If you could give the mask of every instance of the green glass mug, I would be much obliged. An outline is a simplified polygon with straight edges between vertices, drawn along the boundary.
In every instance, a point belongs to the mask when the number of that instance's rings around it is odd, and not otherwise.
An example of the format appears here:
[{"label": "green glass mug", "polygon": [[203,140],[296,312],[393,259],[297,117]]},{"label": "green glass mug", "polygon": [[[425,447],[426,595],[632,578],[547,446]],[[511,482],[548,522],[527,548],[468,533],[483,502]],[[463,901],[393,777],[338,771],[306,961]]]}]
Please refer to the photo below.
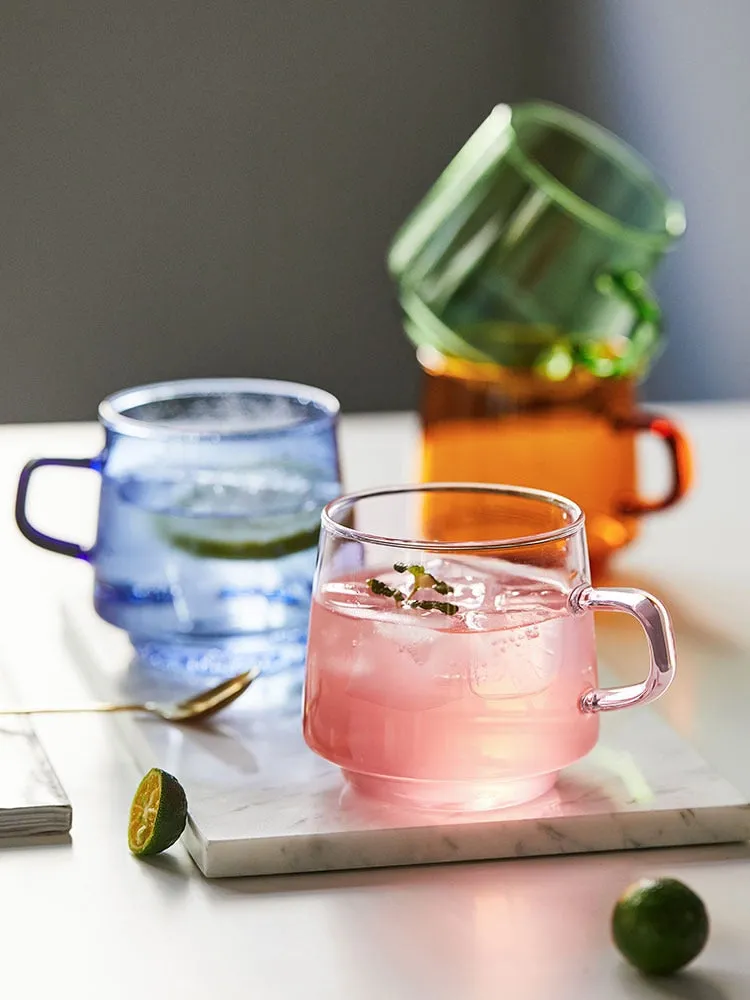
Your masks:
[{"label": "green glass mug", "polygon": [[660,336],[659,308],[646,283],[666,249],[686,229],[684,212],[637,153],[601,127],[572,112],[546,103],[497,106],[458,154],[398,232],[389,251],[388,267],[397,285],[408,335],[418,346],[426,344],[447,355],[481,363],[536,369],[559,381],[574,364],[582,364],[596,375],[644,374],[657,352]]}]

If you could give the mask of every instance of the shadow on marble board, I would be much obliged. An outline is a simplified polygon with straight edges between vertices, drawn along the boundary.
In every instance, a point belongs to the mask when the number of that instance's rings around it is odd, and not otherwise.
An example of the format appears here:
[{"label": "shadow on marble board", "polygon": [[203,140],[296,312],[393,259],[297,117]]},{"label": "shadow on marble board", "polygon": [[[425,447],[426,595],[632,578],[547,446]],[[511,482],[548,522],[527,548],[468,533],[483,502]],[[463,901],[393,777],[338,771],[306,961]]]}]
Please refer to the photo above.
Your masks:
[{"label": "shadow on marble board", "polygon": [[[170,735],[176,754],[194,757],[201,755],[206,761],[205,767],[209,769],[211,763],[220,767],[218,784],[226,772],[238,780],[249,775],[256,775],[260,769],[257,756],[248,745],[247,732],[244,739],[240,739],[236,731],[237,724],[219,718],[214,721],[173,727]],[[157,719],[139,715],[133,722],[146,733],[150,731],[156,733],[159,727],[164,727],[164,723]]]}]

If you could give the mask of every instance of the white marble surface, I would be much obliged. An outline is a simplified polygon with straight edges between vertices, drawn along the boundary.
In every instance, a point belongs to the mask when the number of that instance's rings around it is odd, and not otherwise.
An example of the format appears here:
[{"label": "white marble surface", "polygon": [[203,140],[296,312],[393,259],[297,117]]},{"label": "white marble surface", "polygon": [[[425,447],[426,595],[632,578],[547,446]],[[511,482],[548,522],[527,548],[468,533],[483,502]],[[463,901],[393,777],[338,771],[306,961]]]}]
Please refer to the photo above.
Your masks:
[{"label": "white marble surface", "polygon": [[[65,834],[71,829],[72,815],[71,806],[43,747],[28,718],[14,716],[0,716],[0,838],[23,838]],[[0,708],[19,707],[19,697],[0,663]]]},{"label": "white marble surface", "polygon": [[[34,724],[76,810],[71,843],[0,850],[3,923],[2,975],[6,993],[32,1000],[58,995],[61,982],[74,983],[78,1000],[131,1000],[135,979],[162,997],[283,1000],[573,1000],[746,1000],[750,995],[750,844],[731,844],[284,876],[204,879],[181,844],[149,862],[136,861],[126,848],[128,806],[142,772],[120,737],[115,718],[95,716],[39,718]],[[750,405],[728,404],[672,407],[696,445],[698,480],[693,496],[674,510],[647,520],[641,539],[620,562],[621,575],[649,585],[670,603],[678,629],[679,675],[657,710],[677,733],[745,794],[750,794],[750,635],[746,608],[748,552],[746,503],[750,486]],[[90,456],[102,443],[101,429],[91,424],[0,427],[0,540],[7,572],[0,577],[0,650],[13,665],[15,682],[26,700],[81,702],[92,693],[62,635],[61,598],[75,587],[90,587],[90,568],[36,549],[19,536],[12,519],[12,499],[19,468],[28,457],[47,454]],[[634,878],[660,875],[683,879],[703,897],[711,915],[711,934],[707,948],[687,974],[670,981],[648,981],[627,969],[610,942],[609,919],[614,900]],[[342,438],[345,477],[349,489],[408,479],[414,456],[414,417],[395,415],[345,417]],[[39,526],[85,543],[92,541],[97,484],[94,474],[52,469],[41,474],[30,498]],[[602,654],[623,683],[642,676],[645,651],[637,625],[613,614],[597,622]],[[658,487],[663,458],[657,443],[644,451],[646,480]]]},{"label": "white marble surface", "polygon": [[[362,799],[346,788],[338,769],[313,754],[303,743],[297,698],[286,711],[253,711],[268,683],[262,679],[208,727],[174,727],[138,714],[122,721],[121,732],[143,772],[156,765],[176,775],[186,788],[191,815],[185,845],[207,877],[289,873],[740,841],[750,838],[750,806],[742,795],[713,770],[650,709],[636,709],[602,716],[602,740],[589,756],[564,772],[553,791],[529,804],[485,814],[427,815]],[[142,701],[150,697],[185,696],[190,688],[144,672],[131,662],[131,649],[122,633],[98,619],[83,593],[66,597],[63,613],[71,648],[97,697]]]}]

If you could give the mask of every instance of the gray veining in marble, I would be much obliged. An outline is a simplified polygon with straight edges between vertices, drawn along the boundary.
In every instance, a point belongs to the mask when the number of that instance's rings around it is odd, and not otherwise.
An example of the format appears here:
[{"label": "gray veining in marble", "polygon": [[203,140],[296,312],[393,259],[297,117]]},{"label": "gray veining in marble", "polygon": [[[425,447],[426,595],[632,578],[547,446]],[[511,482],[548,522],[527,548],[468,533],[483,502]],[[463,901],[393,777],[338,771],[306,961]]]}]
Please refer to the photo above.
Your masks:
[{"label": "gray veining in marble", "polygon": [[[554,790],[535,802],[489,814],[425,816],[362,800],[346,789],[337,769],[310,752],[303,743],[297,712],[254,711],[262,682],[205,729],[171,727],[152,719],[137,716],[122,721],[122,732],[140,767],[160,766],[177,775],[186,788],[191,809],[185,843],[204,874],[210,877],[311,871],[727,842],[750,839],[750,804],[649,708],[603,716],[601,742],[587,758],[565,771]],[[146,676],[131,665],[127,639],[76,601],[65,607],[68,638],[94,695],[107,698],[178,694],[173,682]]]},{"label": "gray veining in marble", "polygon": [[[28,719],[21,717],[0,717],[0,838],[22,838],[48,834],[66,833],[70,830],[72,818],[71,806],[45,752]],[[18,704],[18,697],[0,667],[0,706],[14,706]]]}]

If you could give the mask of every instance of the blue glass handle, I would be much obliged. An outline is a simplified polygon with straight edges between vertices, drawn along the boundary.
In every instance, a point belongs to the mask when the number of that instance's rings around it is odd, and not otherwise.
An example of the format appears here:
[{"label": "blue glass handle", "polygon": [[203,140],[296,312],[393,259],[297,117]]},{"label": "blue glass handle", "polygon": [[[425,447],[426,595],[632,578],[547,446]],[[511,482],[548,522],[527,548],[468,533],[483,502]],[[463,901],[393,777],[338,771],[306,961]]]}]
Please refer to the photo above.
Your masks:
[{"label": "blue glass handle", "polygon": [[22,534],[31,542],[45,549],[64,555],[89,561],[90,551],[77,543],[57,539],[40,531],[31,524],[26,513],[27,495],[32,474],[39,468],[46,466],[58,466],[99,470],[100,463],[98,458],[40,458],[29,461],[24,467],[20,475],[16,494],[15,515],[16,522]]}]

